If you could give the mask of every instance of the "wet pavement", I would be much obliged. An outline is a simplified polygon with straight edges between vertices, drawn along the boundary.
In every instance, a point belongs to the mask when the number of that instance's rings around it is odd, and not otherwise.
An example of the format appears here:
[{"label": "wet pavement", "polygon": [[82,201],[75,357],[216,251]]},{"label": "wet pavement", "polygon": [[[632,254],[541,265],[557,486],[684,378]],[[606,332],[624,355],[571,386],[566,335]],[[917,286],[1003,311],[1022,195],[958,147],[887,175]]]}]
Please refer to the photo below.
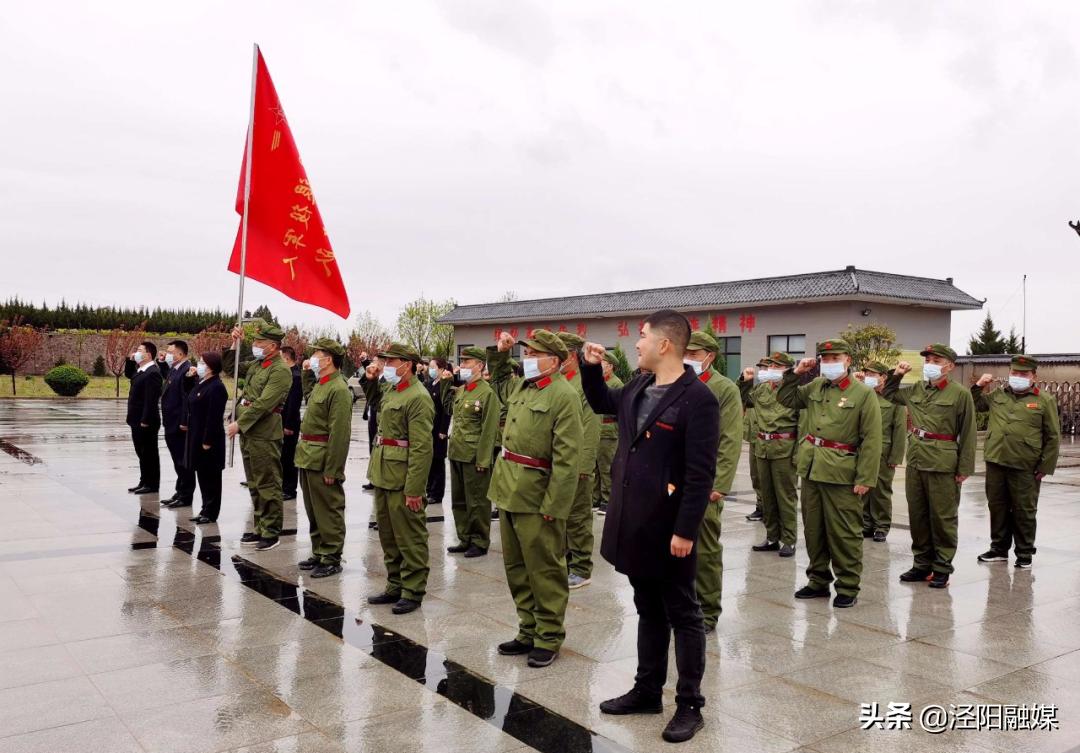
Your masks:
[{"label": "wet pavement", "polygon": [[[571,594],[564,651],[548,669],[528,669],[522,658],[498,656],[494,646],[515,635],[515,611],[504,581],[497,531],[488,557],[467,560],[444,553],[453,536],[448,503],[428,508],[433,570],[422,610],[402,617],[364,603],[364,595],[382,590],[384,574],[377,535],[366,527],[373,497],[361,491],[367,457],[366,431],[357,414],[347,482],[349,531],[344,574],[314,582],[295,567],[309,552],[302,503],[286,502],[286,528],[297,532],[265,554],[238,548],[251,511],[240,468],[227,469],[221,521],[200,529],[187,521],[192,509],[161,510],[156,494],[137,498],[125,492],[138,478],[122,405],[114,401],[4,400],[0,413],[0,751],[17,752],[224,751],[318,753],[333,751],[658,751],[666,716],[605,718],[598,703],[629,688],[635,671],[635,619],[629,584],[598,557],[592,584]],[[886,544],[866,543],[862,592],[856,608],[836,611],[825,601],[796,602],[791,593],[804,583],[805,552],[789,560],[750,551],[763,529],[743,518],[753,507],[745,456],[724,513],[724,611],[716,634],[708,636],[706,728],[683,751],[1068,751],[1080,742],[1080,447],[1067,442],[1060,470],[1042,486],[1036,566],[1023,572],[1009,564],[979,565],[974,559],[989,543],[981,474],[965,484],[960,515],[961,541],[951,586],[943,592],[896,581],[910,565],[902,473],[897,474],[896,525]],[[919,728],[920,710],[930,705],[1054,704],[1060,729],[1049,731],[948,730],[936,735]],[[914,718],[911,730],[860,729],[860,704],[911,703]],[[162,441],[163,493],[175,479]],[[665,707],[675,709],[669,686]]]}]

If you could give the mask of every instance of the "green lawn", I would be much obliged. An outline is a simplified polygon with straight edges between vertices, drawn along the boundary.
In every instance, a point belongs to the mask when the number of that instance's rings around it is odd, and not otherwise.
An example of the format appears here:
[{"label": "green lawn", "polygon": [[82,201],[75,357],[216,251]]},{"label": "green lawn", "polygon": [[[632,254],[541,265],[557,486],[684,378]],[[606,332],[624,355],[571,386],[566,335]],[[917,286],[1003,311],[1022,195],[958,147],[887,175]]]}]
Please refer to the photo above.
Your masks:
[{"label": "green lawn", "polygon": [[[32,376],[28,378],[18,374],[15,381],[16,395],[12,395],[10,375],[2,375],[0,379],[0,398],[58,398],[40,375]],[[116,398],[116,380],[114,376],[106,377],[90,377],[90,382],[79,395],[77,399],[98,398]],[[126,399],[129,385],[129,379],[120,377],[120,397]],[[233,379],[229,377],[223,380],[231,397],[233,393]]]}]

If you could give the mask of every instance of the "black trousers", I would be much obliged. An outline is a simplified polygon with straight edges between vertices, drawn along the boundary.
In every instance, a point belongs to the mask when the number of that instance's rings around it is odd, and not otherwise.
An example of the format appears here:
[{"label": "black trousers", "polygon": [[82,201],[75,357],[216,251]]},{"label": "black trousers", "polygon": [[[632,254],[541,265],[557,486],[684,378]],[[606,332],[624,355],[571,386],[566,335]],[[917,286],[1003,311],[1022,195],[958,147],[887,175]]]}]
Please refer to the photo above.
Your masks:
[{"label": "black trousers", "polygon": [[166,444],[171,456],[175,472],[177,477],[175,487],[177,497],[189,502],[193,499],[196,483],[195,472],[185,467],[186,432],[176,431],[178,432],[165,432],[165,438]]},{"label": "black trousers", "polygon": [[373,451],[374,447],[375,438],[378,432],[378,417],[376,412],[373,411],[369,413],[368,422],[369,454]]},{"label": "black trousers", "polygon": [[291,435],[285,434],[283,439],[281,459],[283,487],[283,491],[286,496],[295,496],[297,492],[298,474],[294,461],[297,446],[299,438],[299,431],[297,430]]},{"label": "black trousers", "polygon": [[140,471],[140,485],[154,490],[158,490],[160,483],[160,463],[158,451],[158,426],[143,427],[139,426],[131,426],[133,444],[139,461]]},{"label": "black trousers", "polygon": [[194,451],[196,455],[193,465],[193,472],[196,476],[201,494],[202,504],[199,514],[212,520],[216,521],[220,513],[222,492],[222,470],[219,460],[212,451],[203,450],[200,445]]},{"label": "black trousers", "polygon": [[441,503],[445,494],[446,478],[446,459],[448,447],[448,438],[440,438],[436,433],[433,437],[433,457],[426,488],[427,497],[435,502]]},{"label": "black trousers", "polygon": [[649,694],[660,698],[667,677],[669,638],[674,631],[677,672],[676,697],[678,703],[703,707],[705,700],[699,690],[705,667],[705,636],[702,610],[697,600],[694,578],[682,579],[630,577],[630,582],[634,591],[634,601],[639,617],[637,645],[638,667],[634,684]]}]

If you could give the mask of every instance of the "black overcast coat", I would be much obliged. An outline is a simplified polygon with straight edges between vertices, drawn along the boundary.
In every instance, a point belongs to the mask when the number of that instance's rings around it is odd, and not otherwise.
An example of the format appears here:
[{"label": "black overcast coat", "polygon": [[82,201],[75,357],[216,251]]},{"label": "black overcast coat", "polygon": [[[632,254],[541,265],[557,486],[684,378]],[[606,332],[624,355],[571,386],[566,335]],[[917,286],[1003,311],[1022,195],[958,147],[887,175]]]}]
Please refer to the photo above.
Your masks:
[{"label": "black overcast coat", "polygon": [[707,506],[714,479],[719,431],[719,408],[717,400],[689,367],[668,389],[639,434],[637,430],[637,407],[645,388],[654,382],[653,375],[639,375],[622,388],[610,389],[603,379],[601,365],[581,364],[582,386],[595,413],[617,416],[619,436],[618,450],[612,466],[612,489],[603,531],[601,554],[617,571],[633,577],[695,578],[697,545],[687,558],[674,558],[669,551],[672,534],[696,541]]}]

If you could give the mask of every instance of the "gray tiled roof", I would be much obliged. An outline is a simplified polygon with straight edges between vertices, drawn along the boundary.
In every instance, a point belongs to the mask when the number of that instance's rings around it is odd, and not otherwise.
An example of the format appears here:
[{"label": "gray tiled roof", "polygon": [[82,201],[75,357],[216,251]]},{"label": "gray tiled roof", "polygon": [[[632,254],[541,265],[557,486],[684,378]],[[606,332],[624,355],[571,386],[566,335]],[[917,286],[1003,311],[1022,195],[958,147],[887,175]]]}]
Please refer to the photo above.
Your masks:
[{"label": "gray tiled roof", "polygon": [[855,269],[850,267],[844,270],[676,287],[497,303],[461,305],[442,317],[440,322],[458,324],[489,321],[542,320],[584,315],[600,316],[671,308],[686,311],[717,309],[743,305],[815,300],[828,298],[881,299],[953,309],[979,309],[983,303],[955,287],[950,279],[942,280]]}]

